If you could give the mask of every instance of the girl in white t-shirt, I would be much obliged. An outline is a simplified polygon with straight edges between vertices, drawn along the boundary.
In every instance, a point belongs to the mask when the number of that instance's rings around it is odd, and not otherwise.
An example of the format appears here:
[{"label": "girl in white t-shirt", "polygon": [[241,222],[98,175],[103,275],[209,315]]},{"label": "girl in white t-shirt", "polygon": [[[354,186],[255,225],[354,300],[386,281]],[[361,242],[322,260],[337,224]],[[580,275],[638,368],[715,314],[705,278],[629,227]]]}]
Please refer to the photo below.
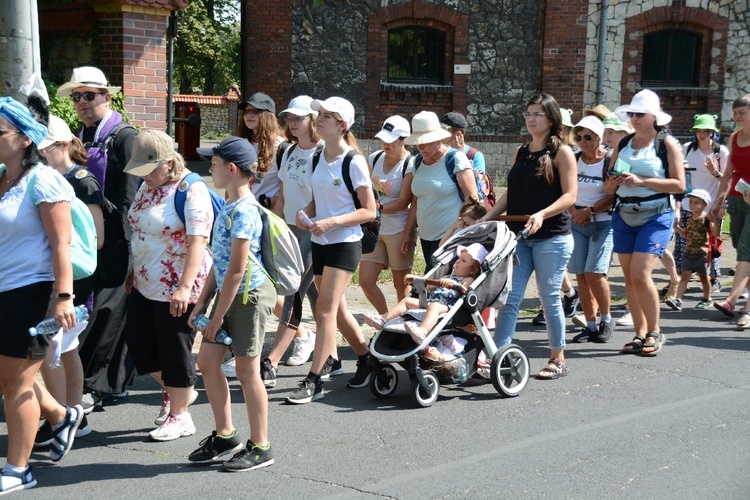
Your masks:
[{"label": "girl in white t-shirt", "polygon": [[[297,214],[296,226],[312,232],[312,258],[315,280],[319,293],[316,309],[317,336],[311,369],[298,390],[286,399],[291,403],[300,404],[323,398],[321,378],[330,356],[336,353],[337,317],[339,329],[358,357],[356,375],[346,383],[351,388],[367,387],[370,375],[367,365],[369,351],[357,322],[347,309],[344,294],[354,272],[360,261],[362,232],[360,224],[375,220],[376,208],[365,158],[357,151],[356,140],[350,130],[355,115],[352,103],[340,97],[331,97],[323,101],[312,101],[311,108],[319,112],[316,122],[318,132],[326,144],[324,149],[314,156],[312,181],[313,201]],[[357,209],[343,177],[343,161],[349,161],[350,182],[360,201],[361,208]],[[353,150],[357,153],[349,154]]]}]

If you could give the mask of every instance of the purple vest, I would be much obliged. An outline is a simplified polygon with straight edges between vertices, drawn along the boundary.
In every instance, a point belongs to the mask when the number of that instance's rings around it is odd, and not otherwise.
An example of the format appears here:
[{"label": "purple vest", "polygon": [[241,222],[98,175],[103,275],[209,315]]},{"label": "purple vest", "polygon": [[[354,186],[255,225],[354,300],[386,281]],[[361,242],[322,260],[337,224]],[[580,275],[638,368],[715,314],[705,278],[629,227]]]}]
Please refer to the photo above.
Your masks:
[{"label": "purple vest", "polygon": [[[98,135],[95,136],[93,144],[87,148],[89,158],[87,164],[87,170],[93,174],[97,179],[104,193],[104,190],[107,166],[107,151],[111,143],[109,136],[112,131],[122,120],[122,115],[114,110],[110,117],[101,127],[98,131]],[[77,134],[79,139],[83,140],[83,135],[84,125],[81,125]]]}]

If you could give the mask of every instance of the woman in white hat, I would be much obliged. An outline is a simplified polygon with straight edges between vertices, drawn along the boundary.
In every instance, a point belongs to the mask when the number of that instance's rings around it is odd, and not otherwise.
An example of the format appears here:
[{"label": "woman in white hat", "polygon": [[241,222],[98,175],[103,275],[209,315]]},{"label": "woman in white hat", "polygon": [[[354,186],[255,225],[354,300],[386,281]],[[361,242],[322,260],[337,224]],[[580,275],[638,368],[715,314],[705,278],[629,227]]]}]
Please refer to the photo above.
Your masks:
[{"label": "woman in white hat", "polygon": [[416,145],[420,153],[415,160],[415,170],[412,185],[413,198],[401,245],[402,252],[408,252],[410,240],[407,236],[417,227],[422,250],[428,270],[432,265],[432,257],[446,231],[450,229],[456,220],[463,202],[458,190],[463,194],[463,199],[467,200],[472,196],[476,196],[476,184],[472,164],[463,152],[451,148],[441,141],[450,137],[451,133],[442,127],[436,114],[429,111],[423,111],[412,117],[412,134],[404,140],[407,145]]},{"label": "woman in white hat", "polygon": [[[415,230],[405,235],[410,203],[413,197],[411,186],[414,175],[414,157],[406,150],[404,141],[410,134],[410,123],[402,116],[390,116],[384,123],[381,130],[374,136],[382,141],[382,149],[373,153],[368,157],[373,184],[378,189],[381,214],[381,224],[378,242],[374,252],[362,255],[360,266],[359,283],[368,300],[380,314],[385,314],[389,309],[384,295],[377,283],[381,271],[390,268],[398,302],[404,298],[407,287],[404,283],[404,277],[412,271],[416,240]],[[402,242],[406,243],[406,252],[401,251]]]},{"label": "woman in white hat", "polygon": [[652,278],[653,267],[664,254],[670,240],[674,221],[672,194],[681,193],[686,189],[681,149],[676,140],[662,131],[663,127],[671,121],[671,116],[661,110],[659,97],[651,90],[643,90],[634,96],[631,104],[618,107],[615,112],[622,121],[630,121],[634,134],[625,138],[615,149],[605,188],[608,194],[616,194],[616,208],[612,218],[614,234],[614,252],[618,253],[625,278],[628,304],[634,323],[635,337],[622,348],[622,353],[655,356],[662,348],[664,337],[659,326],[659,295]]}]

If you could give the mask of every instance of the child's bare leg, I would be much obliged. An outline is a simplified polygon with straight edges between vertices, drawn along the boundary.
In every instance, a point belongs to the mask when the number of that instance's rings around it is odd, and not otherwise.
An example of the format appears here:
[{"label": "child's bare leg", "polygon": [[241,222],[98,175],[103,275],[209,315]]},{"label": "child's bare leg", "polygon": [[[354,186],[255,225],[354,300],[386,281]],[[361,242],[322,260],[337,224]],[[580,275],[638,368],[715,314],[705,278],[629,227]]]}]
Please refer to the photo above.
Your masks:
[{"label": "child's bare leg", "polygon": [[686,271],[682,273],[681,272],[679,286],[678,284],[676,295],[677,298],[682,299],[687,287],[691,277],[692,273],[691,271]]},{"label": "child's bare leg", "polygon": [[698,275],[702,286],[702,296],[703,300],[709,300],[711,292],[711,286],[709,278],[707,274]]},{"label": "child's bare leg", "polygon": [[430,331],[437,323],[439,315],[448,312],[449,308],[444,304],[440,302],[431,302],[427,307],[425,316],[420,326],[425,333]]},{"label": "child's bare leg", "polygon": [[417,308],[419,307],[419,300],[415,298],[411,297],[406,297],[388,311],[384,318],[388,321],[392,319],[397,318],[404,314],[407,310]]}]

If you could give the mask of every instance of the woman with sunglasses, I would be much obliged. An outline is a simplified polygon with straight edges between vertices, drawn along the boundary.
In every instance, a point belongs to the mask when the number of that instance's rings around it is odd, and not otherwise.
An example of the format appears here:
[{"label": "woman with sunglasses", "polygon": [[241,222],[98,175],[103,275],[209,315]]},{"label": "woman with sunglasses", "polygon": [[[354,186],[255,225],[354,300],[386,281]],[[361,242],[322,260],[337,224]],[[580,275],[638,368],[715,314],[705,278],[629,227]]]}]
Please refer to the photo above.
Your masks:
[{"label": "woman with sunglasses", "polygon": [[[578,189],[576,203],[570,208],[572,221],[571,226],[574,243],[574,249],[568,265],[568,271],[576,275],[580,299],[586,322],[579,334],[574,337],[573,342],[607,342],[612,335],[614,326],[610,310],[611,300],[607,274],[609,270],[613,243],[611,216],[608,212],[612,205],[612,196],[604,193],[604,185],[611,155],[602,146],[602,139],[604,132],[604,125],[600,119],[595,116],[586,116],[573,127],[574,138],[581,151],[577,153]],[[597,326],[596,317],[597,308],[601,315],[601,321]]]},{"label": "woman with sunglasses", "polygon": [[[612,225],[614,232],[614,252],[618,253],[625,279],[627,301],[634,323],[635,335],[632,341],[623,346],[621,353],[655,356],[659,353],[665,340],[659,326],[660,306],[659,295],[652,278],[653,267],[662,256],[669,243],[674,222],[672,193],[684,192],[685,182],[681,148],[675,139],[660,132],[673,118],[662,111],[658,95],[649,90],[643,90],[634,96],[631,104],[618,107],[615,112],[622,121],[628,120],[635,132],[625,145],[616,146],[604,191],[616,195],[616,207],[612,217]],[[666,150],[666,165],[661,156]]]},{"label": "woman with sunglasses", "polygon": [[499,308],[494,339],[498,346],[507,345],[512,341],[516,328],[519,310],[531,274],[535,271],[539,293],[543,307],[551,354],[546,367],[538,372],[537,378],[545,380],[559,379],[569,373],[564,354],[565,344],[565,319],[560,294],[564,274],[573,249],[568,208],[574,204],[577,196],[576,167],[574,154],[563,138],[563,120],[558,102],[551,96],[543,93],[530,99],[523,115],[532,140],[516,149],[513,158],[513,166],[508,174],[508,189],[483,219],[490,220],[499,215],[529,215],[527,222],[508,222],[508,227],[517,233],[525,232],[529,237],[519,239],[516,252],[521,265],[514,267],[511,290],[505,305]]}]

